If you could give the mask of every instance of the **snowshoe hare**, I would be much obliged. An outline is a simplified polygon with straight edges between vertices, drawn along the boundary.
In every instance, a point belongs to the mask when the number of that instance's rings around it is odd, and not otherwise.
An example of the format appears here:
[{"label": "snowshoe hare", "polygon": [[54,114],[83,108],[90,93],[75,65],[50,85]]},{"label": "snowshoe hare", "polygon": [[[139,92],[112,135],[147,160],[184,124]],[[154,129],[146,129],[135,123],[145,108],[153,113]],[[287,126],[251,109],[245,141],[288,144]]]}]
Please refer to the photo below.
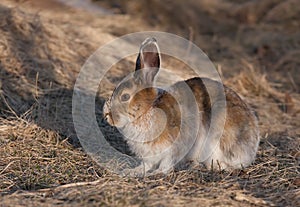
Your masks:
[{"label": "snowshoe hare", "polygon": [[[124,172],[133,175],[140,175],[149,172],[167,172],[173,168],[176,164],[190,162],[196,163],[203,162],[208,168],[212,167],[216,169],[233,169],[245,167],[249,165],[254,161],[258,147],[259,139],[259,133],[256,117],[248,106],[234,91],[218,82],[207,78],[200,78],[198,77],[178,82],[166,89],[161,89],[154,86],[155,77],[159,71],[160,67],[160,53],[157,41],[153,38],[147,38],[142,44],[137,58],[135,72],[120,83],[115,89],[111,97],[105,102],[103,110],[103,115],[109,124],[115,126],[125,134],[125,138],[132,151],[143,160],[143,165]],[[199,130],[194,138],[194,143],[189,143],[190,141],[185,134],[180,134],[181,118],[181,114],[178,102],[168,91],[180,90],[181,85],[187,84],[193,93],[200,114]],[[222,86],[222,92],[226,98],[226,113],[224,125],[214,127],[213,130],[220,131],[220,137],[217,142],[214,138],[207,137],[211,118],[211,106],[215,103],[211,103],[210,95],[207,90],[207,86],[214,88],[217,90]],[[190,145],[189,151],[183,150],[185,145]],[[218,126],[218,121],[214,124]],[[165,152],[166,148],[170,149]]]}]

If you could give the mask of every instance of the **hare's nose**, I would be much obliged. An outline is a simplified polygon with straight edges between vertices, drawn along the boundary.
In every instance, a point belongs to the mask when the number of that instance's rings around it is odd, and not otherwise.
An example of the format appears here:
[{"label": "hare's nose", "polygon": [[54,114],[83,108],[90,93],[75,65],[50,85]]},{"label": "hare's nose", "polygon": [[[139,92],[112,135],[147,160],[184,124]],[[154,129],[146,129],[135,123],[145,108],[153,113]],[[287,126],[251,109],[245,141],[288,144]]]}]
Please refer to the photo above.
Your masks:
[{"label": "hare's nose", "polygon": [[107,122],[109,114],[109,113],[105,113],[103,117]]},{"label": "hare's nose", "polygon": [[103,117],[105,121],[108,121],[111,116],[111,113],[109,112],[107,113],[105,113]]}]

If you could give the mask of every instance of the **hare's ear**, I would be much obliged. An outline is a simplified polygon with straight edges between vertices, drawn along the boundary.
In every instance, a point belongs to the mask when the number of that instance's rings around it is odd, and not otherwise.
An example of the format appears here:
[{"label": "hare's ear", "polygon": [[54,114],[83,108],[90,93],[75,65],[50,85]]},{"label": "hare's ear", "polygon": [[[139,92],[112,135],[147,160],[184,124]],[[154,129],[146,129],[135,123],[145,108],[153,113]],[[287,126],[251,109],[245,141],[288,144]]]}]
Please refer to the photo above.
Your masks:
[{"label": "hare's ear", "polygon": [[156,38],[147,38],[141,45],[139,54],[137,58],[136,65],[135,74],[134,74],[136,78],[140,79],[143,83],[148,84],[152,84],[160,66],[160,53],[159,48],[155,39]]}]

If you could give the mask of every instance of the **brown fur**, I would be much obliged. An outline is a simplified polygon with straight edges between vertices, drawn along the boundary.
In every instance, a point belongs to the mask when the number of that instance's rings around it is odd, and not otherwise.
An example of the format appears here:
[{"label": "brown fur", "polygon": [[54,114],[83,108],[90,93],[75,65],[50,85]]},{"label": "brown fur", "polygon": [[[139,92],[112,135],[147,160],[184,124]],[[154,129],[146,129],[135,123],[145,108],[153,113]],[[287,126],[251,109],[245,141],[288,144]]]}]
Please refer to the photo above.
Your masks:
[{"label": "brown fur", "polygon": [[[219,82],[206,78],[200,78],[196,77],[185,81],[178,82],[165,90],[153,87],[154,81],[160,66],[160,57],[159,50],[155,38],[148,38],[143,42],[137,59],[135,72],[131,79],[126,80],[119,84],[107,106],[104,111],[108,114],[111,109],[110,102],[114,102],[114,110],[118,116],[115,117],[119,120],[113,122],[109,116],[110,123],[115,123],[115,126],[125,128],[127,135],[127,140],[133,151],[139,156],[144,158],[149,169],[159,165],[158,169],[165,171],[181,160],[180,159],[205,162],[205,165],[209,167],[211,163],[217,162],[222,169],[233,167],[234,168],[239,168],[244,165],[249,165],[254,160],[258,145],[259,135],[255,116],[247,105],[236,93]],[[121,99],[121,97],[128,97],[130,93],[130,99]],[[190,124],[194,119],[197,126]],[[197,104],[198,110],[193,107]],[[200,123],[196,122],[200,119]]]},{"label": "brown fur", "polygon": [[[220,148],[230,157],[234,157],[235,153],[234,152],[241,142],[247,143],[250,136],[251,135],[245,134],[246,128],[244,127],[255,128],[255,119],[250,119],[253,115],[246,103],[232,90],[224,85],[224,90],[226,98],[226,118],[224,130],[220,140]],[[151,142],[151,147],[167,142],[171,143],[175,141],[170,138],[176,138],[180,130],[180,124],[181,116],[178,104],[172,95],[164,91],[156,100],[152,99],[155,95],[151,96],[147,93],[139,94],[138,100],[142,100],[149,103],[153,102],[153,107],[162,109],[168,117],[167,125],[160,137]],[[204,78],[205,83],[204,85],[202,78],[193,78],[186,81],[185,82],[191,89],[195,96],[198,106],[199,111],[203,112],[202,120],[202,124],[209,128],[210,126],[211,99],[206,88],[205,84],[215,87],[216,88],[221,87],[219,82]],[[180,87],[180,82],[174,87]],[[245,117],[249,117],[249,119],[245,119]],[[146,100],[145,97],[149,97]]]}]

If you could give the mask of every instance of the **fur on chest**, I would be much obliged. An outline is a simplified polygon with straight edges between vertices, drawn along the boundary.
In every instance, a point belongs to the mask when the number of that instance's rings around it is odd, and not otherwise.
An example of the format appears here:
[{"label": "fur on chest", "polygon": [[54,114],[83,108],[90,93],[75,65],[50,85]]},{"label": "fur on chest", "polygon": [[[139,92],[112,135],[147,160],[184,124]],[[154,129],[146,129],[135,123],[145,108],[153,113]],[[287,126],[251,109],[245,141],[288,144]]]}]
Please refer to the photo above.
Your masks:
[{"label": "fur on chest", "polygon": [[148,112],[143,115],[133,122],[129,123],[124,129],[125,138],[131,149],[137,156],[141,157],[145,157],[154,156],[161,153],[165,149],[172,145],[173,142],[177,135],[177,128],[180,129],[177,126],[169,127],[170,123],[166,114],[162,109],[156,108],[151,108]]}]

